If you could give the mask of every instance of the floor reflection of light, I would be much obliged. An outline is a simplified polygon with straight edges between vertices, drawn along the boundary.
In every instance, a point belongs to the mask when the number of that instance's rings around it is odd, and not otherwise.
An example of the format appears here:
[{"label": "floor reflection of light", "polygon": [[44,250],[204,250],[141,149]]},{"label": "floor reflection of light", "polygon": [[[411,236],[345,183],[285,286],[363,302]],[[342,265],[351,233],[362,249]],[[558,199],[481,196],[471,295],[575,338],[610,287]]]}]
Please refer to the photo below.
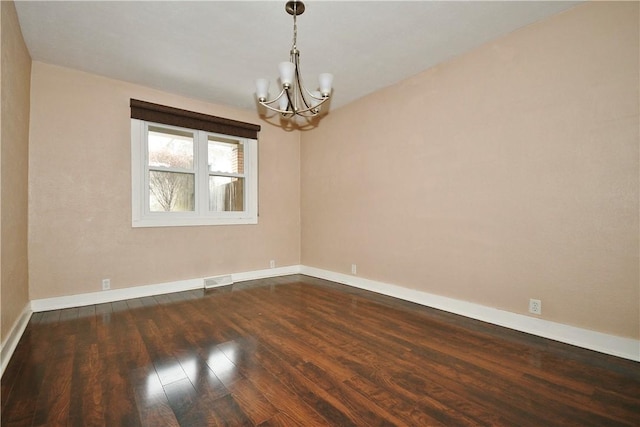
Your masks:
[{"label": "floor reflection of light", "polygon": [[224,352],[217,347],[213,347],[210,352],[207,360],[207,364],[214,373],[218,376],[224,376],[233,373],[236,368],[235,364],[237,351],[237,345],[232,342],[221,345],[224,347]]},{"label": "floor reflection of light", "polygon": [[147,375],[146,384],[146,396],[149,399],[156,395],[164,392],[163,386],[182,379],[187,378],[191,380],[196,380],[198,373],[198,364],[195,356],[190,358],[168,363],[156,364],[156,369],[152,371]]},{"label": "floor reflection of light", "polygon": [[231,373],[235,369],[235,365],[221,352],[217,349],[215,353],[210,354],[207,363],[209,366],[217,375]]},{"label": "floor reflection of light", "polygon": [[221,351],[233,364],[237,364],[238,359],[237,361],[238,345],[234,342],[230,342],[222,345]]},{"label": "floor reflection of light", "polygon": [[154,396],[164,392],[163,387],[160,381],[156,372],[152,371],[147,375],[146,388],[146,400],[152,400]]},{"label": "floor reflection of light", "polygon": [[198,373],[198,365],[197,361],[195,357],[186,360],[182,360],[180,363],[182,367],[188,378],[192,380],[196,380]]},{"label": "floor reflection of light", "polygon": [[186,378],[186,374],[178,362],[177,361],[169,364],[164,364],[160,366],[156,365],[156,371],[162,385],[166,385],[179,380]]}]

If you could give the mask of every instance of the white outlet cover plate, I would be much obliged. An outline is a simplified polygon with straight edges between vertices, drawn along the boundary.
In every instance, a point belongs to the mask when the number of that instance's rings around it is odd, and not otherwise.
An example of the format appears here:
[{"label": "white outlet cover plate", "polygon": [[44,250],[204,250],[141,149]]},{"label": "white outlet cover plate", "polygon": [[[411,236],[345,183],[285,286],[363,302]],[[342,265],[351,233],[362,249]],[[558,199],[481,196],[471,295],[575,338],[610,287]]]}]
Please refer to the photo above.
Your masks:
[{"label": "white outlet cover plate", "polygon": [[535,314],[541,314],[541,301],[536,299],[530,299],[529,306],[529,312]]}]

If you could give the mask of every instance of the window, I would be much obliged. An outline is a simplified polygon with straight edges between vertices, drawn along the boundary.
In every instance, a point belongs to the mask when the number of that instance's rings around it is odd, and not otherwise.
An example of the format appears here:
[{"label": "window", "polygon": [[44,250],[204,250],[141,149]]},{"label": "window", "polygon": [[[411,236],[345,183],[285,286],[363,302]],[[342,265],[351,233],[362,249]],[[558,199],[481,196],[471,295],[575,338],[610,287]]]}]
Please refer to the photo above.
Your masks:
[{"label": "window", "polygon": [[161,118],[164,123],[138,119],[145,114],[134,113],[134,100],[132,100],[131,138],[132,142],[132,227],[244,224],[257,224],[257,139],[197,129],[174,125],[181,120],[166,120]]}]

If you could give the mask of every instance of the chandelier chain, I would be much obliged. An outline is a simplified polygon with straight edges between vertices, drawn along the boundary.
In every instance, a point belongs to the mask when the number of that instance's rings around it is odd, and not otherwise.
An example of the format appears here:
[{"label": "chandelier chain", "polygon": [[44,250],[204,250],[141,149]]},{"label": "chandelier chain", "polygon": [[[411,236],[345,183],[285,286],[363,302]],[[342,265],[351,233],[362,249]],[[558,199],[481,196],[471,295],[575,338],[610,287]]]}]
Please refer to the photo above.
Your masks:
[{"label": "chandelier chain", "polygon": [[297,15],[294,11],[293,20],[293,41],[292,50],[296,50],[297,48]]}]

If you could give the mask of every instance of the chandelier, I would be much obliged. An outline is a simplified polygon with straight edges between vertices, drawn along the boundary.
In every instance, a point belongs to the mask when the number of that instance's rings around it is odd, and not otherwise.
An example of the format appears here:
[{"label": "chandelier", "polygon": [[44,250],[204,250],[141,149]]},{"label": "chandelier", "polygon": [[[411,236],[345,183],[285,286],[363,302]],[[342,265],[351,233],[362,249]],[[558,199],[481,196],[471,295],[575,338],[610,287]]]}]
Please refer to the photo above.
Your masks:
[{"label": "chandelier", "polygon": [[268,101],[269,79],[261,78],[256,80],[256,95],[259,103],[270,110],[280,113],[283,117],[288,118],[295,116],[312,117],[319,114],[321,106],[329,99],[332,88],[333,75],[329,73],[323,73],[319,75],[319,90],[310,91],[304,86],[299,64],[300,52],[297,47],[297,25],[296,18],[306,10],[303,1],[291,0],[286,3],[285,9],[287,13],[293,16],[293,40],[290,52],[290,60],[279,64],[281,91],[275,98]]}]

